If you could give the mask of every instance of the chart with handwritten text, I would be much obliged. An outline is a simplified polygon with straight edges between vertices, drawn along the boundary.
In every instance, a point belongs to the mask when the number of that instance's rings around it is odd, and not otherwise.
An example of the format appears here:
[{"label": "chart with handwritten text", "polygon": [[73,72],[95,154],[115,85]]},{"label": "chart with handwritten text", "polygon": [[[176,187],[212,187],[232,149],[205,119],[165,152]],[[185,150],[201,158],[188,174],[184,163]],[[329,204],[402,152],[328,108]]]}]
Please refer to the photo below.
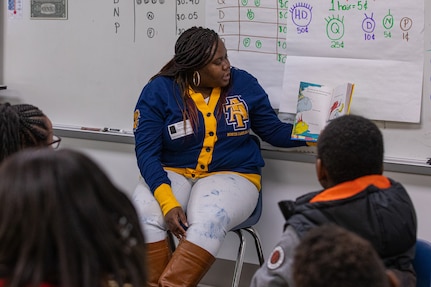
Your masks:
[{"label": "chart with handwritten text", "polygon": [[381,1],[369,0],[306,0],[304,1],[289,1],[287,25],[287,54],[283,84],[283,100],[279,110],[293,113],[296,107],[297,93],[300,81],[316,82],[331,85],[347,82],[356,83],[352,102],[351,111],[376,120],[411,122],[420,122],[424,55],[424,0]]}]

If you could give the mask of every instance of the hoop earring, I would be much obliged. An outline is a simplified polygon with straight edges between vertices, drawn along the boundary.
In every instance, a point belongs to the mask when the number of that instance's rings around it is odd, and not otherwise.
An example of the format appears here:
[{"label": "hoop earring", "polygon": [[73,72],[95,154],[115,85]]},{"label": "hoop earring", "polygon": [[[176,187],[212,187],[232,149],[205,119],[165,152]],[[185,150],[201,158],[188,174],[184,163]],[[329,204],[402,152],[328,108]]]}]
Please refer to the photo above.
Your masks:
[{"label": "hoop earring", "polygon": [[194,85],[197,87],[200,85],[201,79],[200,75],[198,71],[195,71],[193,74],[192,80]]}]

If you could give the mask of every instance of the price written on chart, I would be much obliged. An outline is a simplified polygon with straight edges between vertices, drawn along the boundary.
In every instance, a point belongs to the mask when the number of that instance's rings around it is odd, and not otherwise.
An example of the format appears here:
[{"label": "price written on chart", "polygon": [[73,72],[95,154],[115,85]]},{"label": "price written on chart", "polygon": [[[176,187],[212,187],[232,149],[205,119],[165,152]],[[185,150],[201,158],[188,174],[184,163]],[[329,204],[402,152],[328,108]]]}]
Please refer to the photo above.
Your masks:
[{"label": "price written on chart", "polygon": [[[166,34],[166,29],[170,28],[171,20],[175,18],[175,33],[177,36],[192,26],[199,25],[203,22],[202,7],[206,4],[201,0],[177,0],[174,2],[163,0],[135,0],[133,3],[133,9],[129,8],[130,3],[123,0],[113,0],[113,30],[114,34],[120,34],[129,30],[127,26],[122,26],[122,19],[124,11],[128,12],[133,11],[133,21],[130,21],[130,15],[126,15],[127,19],[124,21],[128,23],[133,22],[133,41],[141,35],[145,35],[150,39]],[[171,19],[168,19],[166,11],[172,11],[172,14],[168,15]],[[144,28],[146,33],[141,33]],[[174,7],[170,6],[175,3]]]},{"label": "price written on chart", "polygon": [[200,0],[177,0],[176,26],[176,34],[179,35],[183,33],[186,29],[194,25],[194,23],[199,22],[201,16],[199,12],[199,5],[202,5]]},{"label": "price written on chart", "polygon": [[257,53],[266,54],[273,54],[277,62],[284,63],[286,56],[286,43],[285,39],[288,31],[286,25],[287,19],[289,14],[287,9],[289,1],[285,0],[271,1],[264,1],[256,0],[254,1],[242,0],[240,4],[230,3],[238,1],[219,1],[216,6],[217,20],[217,31],[224,41],[227,49],[232,51]]},{"label": "price written on chart", "polygon": [[[314,9],[314,5],[303,1],[294,3],[290,6],[289,10],[291,22],[295,28],[297,34],[306,34],[323,26],[325,27],[326,34],[330,47],[338,49],[346,47],[345,39],[346,33],[356,33],[355,36],[364,41],[375,41],[381,39],[393,39],[408,42],[410,38],[409,32],[414,22],[411,18],[401,14],[403,11],[398,9],[397,14],[394,16],[389,3],[387,10],[380,7],[376,10],[367,0],[350,1],[339,1],[331,0],[326,14],[322,14],[321,3],[319,3],[319,9]],[[399,25],[395,26],[397,17]],[[393,37],[395,31],[397,32],[396,37]]]}]

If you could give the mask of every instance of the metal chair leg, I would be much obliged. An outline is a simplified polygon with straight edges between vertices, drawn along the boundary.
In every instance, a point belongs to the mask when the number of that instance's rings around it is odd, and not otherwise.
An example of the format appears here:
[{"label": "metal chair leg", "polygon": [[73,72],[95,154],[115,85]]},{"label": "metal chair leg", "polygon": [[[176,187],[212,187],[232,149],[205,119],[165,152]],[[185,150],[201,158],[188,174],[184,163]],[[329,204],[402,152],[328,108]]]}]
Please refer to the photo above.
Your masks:
[{"label": "metal chair leg", "polygon": [[247,227],[239,229],[233,231],[239,236],[240,242],[236,261],[235,266],[232,284],[232,287],[238,287],[239,285],[241,275],[244,262],[244,257],[246,245],[246,240],[242,230],[246,230],[253,238],[255,242],[256,250],[260,266],[262,266],[264,262],[263,252],[259,235],[256,229],[252,227]]},{"label": "metal chair leg", "polygon": [[246,245],[245,238],[241,230],[242,229],[239,229],[234,231],[238,236],[240,240],[240,244],[239,247],[236,261],[235,266],[232,284],[232,287],[238,287],[241,275],[244,259],[245,247]]},{"label": "metal chair leg", "polygon": [[262,266],[264,262],[264,258],[263,251],[261,243],[260,237],[256,229],[253,226],[249,227],[243,229],[250,233],[254,239],[256,248],[256,250],[258,257],[260,266]]}]

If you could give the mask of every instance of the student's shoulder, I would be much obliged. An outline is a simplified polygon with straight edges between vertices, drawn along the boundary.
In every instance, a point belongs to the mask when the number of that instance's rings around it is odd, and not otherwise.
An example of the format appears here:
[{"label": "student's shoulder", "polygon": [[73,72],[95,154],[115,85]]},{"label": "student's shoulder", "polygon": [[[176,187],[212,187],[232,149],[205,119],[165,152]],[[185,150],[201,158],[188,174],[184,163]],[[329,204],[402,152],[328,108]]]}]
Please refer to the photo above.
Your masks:
[{"label": "student's shoulder", "polygon": [[300,242],[299,236],[296,232],[292,227],[288,226],[284,231],[279,241],[272,250],[266,262],[266,266],[264,268],[266,269],[268,274],[277,274],[282,277],[284,282],[291,282],[290,270],[295,251]]}]

